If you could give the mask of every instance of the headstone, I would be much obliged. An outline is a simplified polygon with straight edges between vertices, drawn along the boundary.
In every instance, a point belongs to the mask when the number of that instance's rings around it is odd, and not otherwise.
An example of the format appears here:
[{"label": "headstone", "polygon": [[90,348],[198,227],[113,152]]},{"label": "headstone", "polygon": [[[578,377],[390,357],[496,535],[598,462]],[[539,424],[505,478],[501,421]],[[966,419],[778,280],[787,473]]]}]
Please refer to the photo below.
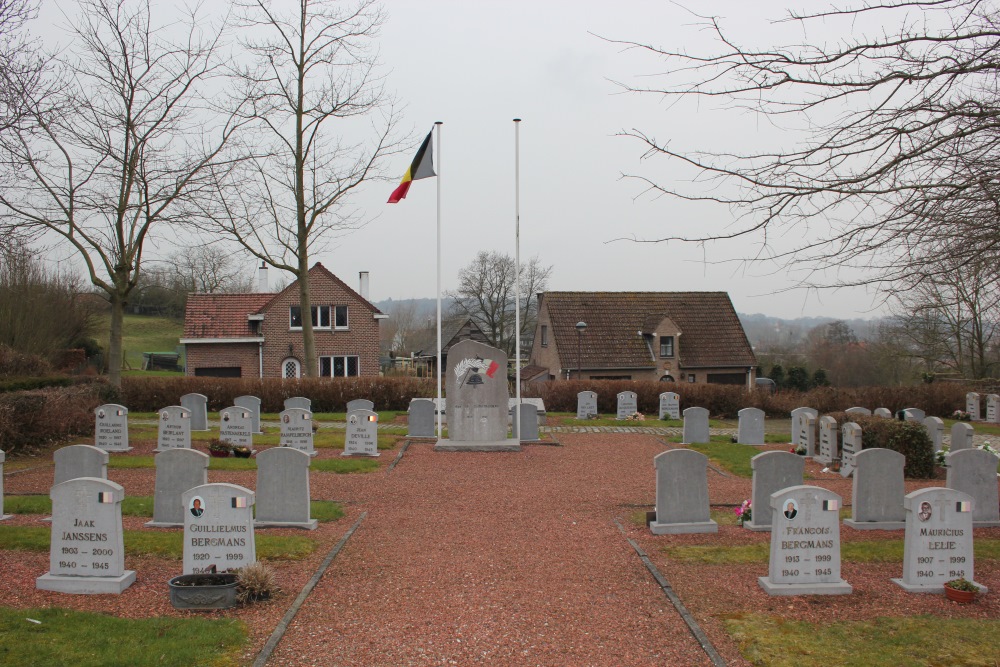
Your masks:
[{"label": "headstone", "polygon": [[184,517],[183,574],[222,573],[240,568],[256,561],[256,553],[253,520],[254,492],[237,485],[225,483],[211,483],[191,488],[182,495]]},{"label": "headstone", "polygon": [[201,394],[195,393],[190,393],[180,397],[180,405],[191,413],[191,431],[208,431],[207,406],[207,397]]},{"label": "headstone", "polygon": [[903,577],[891,579],[909,593],[941,593],[945,582],[960,578],[974,582],[974,569],[972,499],[967,494],[947,488],[934,487],[917,490],[905,496],[904,505],[906,513],[905,528]]},{"label": "headstone", "polygon": [[679,398],[679,394],[672,392],[665,392],[660,394],[659,399],[659,419],[662,420],[668,419],[675,420],[680,420]]},{"label": "headstone", "polygon": [[905,493],[904,480],[905,456],[895,451],[882,448],[872,448],[858,452],[855,456],[855,468],[852,495],[852,518],[844,520],[844,524],[859,530],[902,530],[905,526],[904,497]]},{"label": "headstone", "polygon": [[299,408],[288,408],[279,414],[280,432],[279,445],[301,451],[311,457],[317,455],[314,445],[312,413],[307,410]]},{"label": "headstone", "polygon": [[291,397],[284,400],[283,406],[285,410],[292,409],[299,409],[306,410],[311,412],[311,399],[304,397]]},{"label": "headstone", "polygon": [[988,394],[986,398],[986,421],[990,423],[1000,423],[1000,395],[994,394]]},{"label": "headstone", "polygon": [[1000,526],[1000,497],[998,497],[997,470],[1000,457],[990,452],[976,448],[950,452],[946,458],[947,467],[946,487],[966,494],[972,498],[973,504],[972,518],[974,527],[993,527]]},{"label": "headstone", "polygon": [[123,406],[115,404],[106,404],[95,408],[95,446],[103,450],[111,452],[121,452],[130,451],[128,432],[128,409]]},{"label": "headstone", "polygon": [[243,408],[250,412],[251,418],[251,425],[252,433],[257,434],[261,434],[260,419],[261,398],[253,396],[245,395],[234,398],[234,406]]},{"label": "headstone", "polygon": [[777,451],[768,451],[754,456],[751,460],[751,467],[753,471],[751,503],[752,514],[750,520],[744,523],[745,528],[758,532],[772,530],[772,512],[769,499],[773,492],[789,487],[802,485],[805,463],[804,458],[789,452]]},{"label": "headstone", "polygon": [[851,407],[853,408],[848,408],[845,412],[849,414],[856,414],[866,416],[872,416],[872,411],[867,408],[861,407]]},{"label": "headstone", "polygon": [[842,477],[848,477],[853,473],[855,465],[855,458],[858,453],[862,451],[862,430],[860,426],[853,422],[848,422],[842,426],[841,431],[842,445],[840,473]]},{"label": "headstone", "polygon": [[966,411],[970,416],[972,421],[981,421],[980,406],[980,395],[975,392],[970,392],[966,394]]},{"label": "headstone", "polygon": [[[790,411],[792,423],[791,428],[792,444],[796,446],[800,445],[807,445],[803,438],[803,421],[805,417],[811,417],[818,420],[818,411],[812,408],[806,407],[800,407]],[[814,454],[808,453],[806,454],[811,456]]]},{"label": "headstone", "polygon": [[853,588],[841,578],[840,530],[839,513],[842,498],[833,492],[816,486],[795,486],[777,491],[770,496],[769,503],[774,518],[771,539],[768,577],[759,577],[759,586],[771,596],[813,595],[835,595],[850,594]]},{"label": "headstone", "polygon": [[627,420],[638,412],[637,401],[637,393],[630,391],[622,391],[617,396],[617,403],[616,420]]},{"label": "headstone", "polygon": [[207,473],[210,457],[201,451],[190,449],[170,449],[158,453],[155,457],[156,472],[154,497],[153,520],[145,524],[152,527],[180,527],[184,525],[186,509],[183,505],[182,497],[185,491],[208,483]]},{"label": "headstone", "polygon": [[907,408],[903,410],[905,421],[914,421],[922,424],[926,416],[926,414],[924,410],[917,408]]},{"label": "headstone", "polygon": [[935,453],[939,452],[942,448],[944,429],[944,421],[937,417],[931,416],[924,419],[924,425],[927,431],[929,437],[933,445],[933,449]]},{"label": "headstone", "polygon": [[[534,404],[526,403],[521,403],[519,418],[514,420],[512,431],[513,437],[520,439],[520,442],[539,442],[540,438],[537,408]],[[520,423],[520,431],[517,430]]]},{"label": "headstone", "polygon": [[220,413],[220,440],[236,446],[244,446],[252,448],[253,422],[252,412],[244,408],[235,406],[223,409]]},{"label": "headstone", "polygon": [[882,407],[875,409],[874,413],[873,413],[875,417],[886,418],[892,418],[892,413],[889,409]]},{"label": "headstone", "polygon": [[54,478],[53,485],[57,485],[72,479],[83,477],[89,477],[107,479],[107,467],[109,459],[107,451],[88,445],[72,445],[57,449],[54,454]]},{"label": "headstone", "polygon": [[699,407],[690,407],[683,411],[683,426],[682,443],[689,444],[707,443],[710,441],[709,422],[709,410]]},{"label": "headstone", "polygon": [[765,443],[764,431],[765,413],[757,408],[749,407],[739,410],[738,415],[739,419],[738,424],[738,435],[737,442],[740,444],[753,445],[760,445]]},{"label": "headstone", "polygon": [[125,570],[121,506],[125,494],[122,486],[104,479],[81,477],[57,484],[50,490],[53,512],[50,547],[50,571],[36,579],[36,589],[66,593],[89,594],[119,594],[135,582],[135,571]]},{"label": "headstone", "polygon": [[4,514],[3,475],[3,465],[5,461],[5,452],[0,449],[0,521],[10,518],[13,515],[8,515]]},{"label": "headstone", "polygon": [[589,419],[591,415],[595,416],[599,414],[597,406],[597,394],[592,391],[584,391],[578,393],[577,414],[576,419],[581,420]]},{"label": "headstone", "polygon": [[311,458],[307,453],[284,447],[266,449],[257,455],[257,478],[256,491],[257,497],[255,527],[294,527],[312,530],[317,527],[317,520],[310,517],[310,487],[309,469]]},{"label": "headstone", "polygon": [[432,400],[436,408],[435,417],[436,420],[440,413],[442,424],[447,424],[448,415],[447,408],[447,398],[442,398],[440,400],[436,398],[430,400]]},{"label": "headstone", "polygon": [[508,413],[509,393],[507,375],[507,356],[503,351],[473,340],[463,340],[451,347],[448,354],[447,383],[447,403],[449,439],[439,439],[434,448],[439,451],[520,451],[520,445],[517,441],[508,438]]},{"label": "headstone", "polygon": [[357,455],[373,457],[381,456],[377,449],[377,435],[378,413],[368,410],[357,410],[348,413],[345,440],[345,449],[340,456],[350,456]]},{"label": "headstone", "polygon": [[180,448],[191,449],[191,413],[186,409],[180,406],[170,406],[159,410],[157,448],[154,450],[158,452],[170,449]]},{"label": "headstone", "polygon": [[434,402],[429,399],[416,398],[411,400],[408,410],[408,437],[413,438],[431,438],[435,437],[436,426],[435,419]]},{"label": "headstone", "polygon": [[346,412],[348,413],[360,410],[374,411],[375,407],[372,401],[365,399],[355,399],[350,401],[346,405]]},{"label": "headstone", "polygon": [[827,464],[831,463],[839,454],[838,443],[838,427],[835,419],[828,416],[824,416],[819,419],[819,454],[813,459],[820,463]]},{"label": "headstone", "polygon": [[707,473],[708,457],[691,449],[675,449],[660,453],[654,459],[656,474],[656,519],[649,525],[654,534],[718,533],[718,526],[710,517]]},{"label": "headstone", "polygon": [[[538,423],[540,425],[545,425],[547,416],[543,398],[533,397],[521,397],[521,404],[530,404],[535,406]],[[514,408],[518,399],[511,397],[508,402],[509,422],[513,425],[514,415]]]},{"label": "headstone", "polygon": [[818,454],[818,417],[810,415],[805,415],[800,419],[799,446],[805,447],[805,456],[815,458]]},{"label": "headstone", "polygon": [[970,424],[963,422],[956,422],[951,428],[950,451],[953,452],[965,449],[974,448],[973,440],[974,430]]}]

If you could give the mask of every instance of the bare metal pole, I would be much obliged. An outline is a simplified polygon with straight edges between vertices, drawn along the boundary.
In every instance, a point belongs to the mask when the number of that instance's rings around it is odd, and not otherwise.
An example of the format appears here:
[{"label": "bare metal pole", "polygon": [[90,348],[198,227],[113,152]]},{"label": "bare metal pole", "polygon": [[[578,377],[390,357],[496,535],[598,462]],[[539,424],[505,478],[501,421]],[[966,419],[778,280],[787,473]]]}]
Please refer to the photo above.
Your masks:
[{"label": "bare metal pole", "polygon": [[435,122],[437,145],[437,228],[436,233],[437,255],[437,361],[437,436],[439,440],[443,437],[442,420],[442,310],[441,285],[441,194],[442,168],[441,137],[442,121]]},{"label": "bare metal pole", "polygon": [[521,268],[520,264],[519,205],[519,130],[520,118],[513,119],[515,132],[515,375],[516,381],[515,422],[517,428],[516,439],[520,443],[522,430],[521,421],[521,365],[520,332],[520,278]]}]

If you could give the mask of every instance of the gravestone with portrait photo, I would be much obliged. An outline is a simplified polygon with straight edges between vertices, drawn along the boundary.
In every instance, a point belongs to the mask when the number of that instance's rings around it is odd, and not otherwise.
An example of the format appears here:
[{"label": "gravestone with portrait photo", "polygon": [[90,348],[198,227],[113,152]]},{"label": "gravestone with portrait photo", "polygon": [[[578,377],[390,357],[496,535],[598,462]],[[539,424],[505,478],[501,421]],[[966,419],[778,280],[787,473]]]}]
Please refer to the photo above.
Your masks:
[{"label": "gravestone with portrait photo", "polygon": [[985,420],[989,423],[1000,423],[1000,395],[994,394],[988,394],[986,397],[986,415]]},{"label": "gravestone with portrait photo", "polygon": [[122,486],[104,479],[81,477],[54,485],[50,491],[53,513],[51,530],[49,571],[36,579],[36,588],[64,593],[87,594],[119,594],[135,582],[135,571],[125,570],[121,506],[125,494]]},{"label": "gravestone with portrait photo", "polygon": [[974,429],[970,424],[963,422],[956,422],[952,427],[950,433],[950,452],[955,452],[961,450],[974,448],[973,438],[974,434]]},{"label": "gravestone with portrait photo", "polygon": [[291,397],[284,400],[283,407],[285,410],[292,409],[299,409],[306,410],[311,412],[311,399],[304,397]]},{"label": "gravestone with portrait photo", "polygon": [[966,395],[966,411],[970,416],[971,421],[981,421],[981,410],[980,412],[981,399],[980,394],[976,392],[968,392]]},{"label": "gravestone with portrait photo", "polygon": [[850,594],[853,588],[841,578],[840,528],[839,511],[842,504],[840,496],[824,488],[800,485],[778,490],[770,496],[768,503],[774,517],[771,538],[768,576],[757,579],[761,588],[770,596],[821,595],[837,595]]},{"label": "gravestone with portrait photo", "polygon": [[701,407],[690,407],[683,411],[682,444],[703,444],[710,442],[709,419],[709,411]]},{"label": "gravestone with portrait photo", "polygon": [[738,444],[753,445],[761,445],[765,443],[765,415],[764,411],[757,408],[750,407],[739,410],[738,415],[738,423],[737,440]]},{"label": "gravestone with portrait photo", "polygon": [[121,405],[115,404],[106,404],[96,407],[95,412],[95,446],[105,451],[112,452],[123,452],[130,451],[128,431],[128,409]]},{"label": "gravestone with portrait photo", "polygon": [[410,401],[407,418],[408,426],[407,436],[411,438],[434,438],[436,429],[434,403],[432,400],[423,398],[415,398]]},{"label": "gravestone with portrait photo", "polygon": [[752,479],[751,505],[752,509],[751,519],[743,524],[744,528],[757,532],[770,531],[772,527],[772,512],[769,499],[774,492],[784,488],[802,485],[805,465],[804,457],[784,451],[769,451],[760,453],[751,459]]},{"label": "gravestone with portrait photo", "polygon": [[189,411],[191,415],[191,425],[190,427],[192,431],[208,431],[207,404],[207,396],[196,393],[190,393],[181,396],[180,401],[181,406]]},{"label": "gravestone with portrait photo", "polygon": [[219,439],[234,446],[253,447],[253,428],[252,413],[245,408],[234,406],[220,410],[220,432]]},{"label": "gravestone with portrait photo", "polygon": [[4,513],[4,503],[3,480],[3,470],[5,459],[5,452],[0,449],[0,521],[10,518],[13,515],[8,515]]},{"label": "gravestone with portrait photo", "polygon": [[355,399],[350,401],[346,405],[346,412],[348,413],[360,410],[374,411],[375,407],[373,402],[367,399]]},{"label": "gravestone with portrait photo", "polygon": [[53,485],[57,485],[71,479],[87,477],[106,479],[109,456],[107,451],[90,445],[70,445],[56,450],[53,455],[54,463],[54,478]]},{"label": "gravestone with portrait photo", "polygon": [[301,451],[312,457],[318,453],[314,448],[313,417],[310,411],[299,408],[288,408],[281,412],[279,416],[280,434],[279,445]]},{"label": "gravestone with portrait photo", "polygon": [[181,498],[186,490],[208,483],[209,456],[199,450],[178,448],[162,451],[155,456],[156,476],[155,481],[153,519],[144,525],[151,527],[183,527],[185,518],[185,509]]},{"label": "gravestone with portrait photo", "polygon": [[234,398],[234,406],[244,409],[250,413],[251,423],[251,433],[258,434],[262,433],[261,428],[260,416],[261,406],[261,399],[256,396],[245,395]]},{"label": "gravestone with portrait photo", "polygon": [[831,463],[839,454],[838,428],[837,421],[832,417],[828,416],[824,416],[819,418],[819,439],[818,454],[812,458],[817,462],[825,465]]},{"label": "gravestone with portrait photo", "polygon": [[895,451],[882,448],[870,448],[858,452],[854,457],[854,479],[852,493],[852,517],[844,521],[845,525],[858,530],[900,530],[904,528],[905,512],[903,502],[905,493],[904,476],[905,456]]},{"label": "gravestone with portrait photo", "polygon": [[889,409],[882,407],[874,409],[873,416],[881,418],[887,418],[891,419],[893,417],[892,413]]},{"label": "gravestone with portrait photo", "polygon": [[501,350],[473,340],[463,340],[451,347],[448,353],[446,378],[448,438],[437,440],[435,451],[520,451],[520,443],[508,437],[508,414],[509,394],[507,372],[507,355]]},{"label": "gravestone with portrait photo", "polygon": [[310,486],[309,467],[312,459],[307,453],[290,448],[278,447],[262,451],[257,458],[256,508],[255,527],[274,527],[297,528],[312,530],[318,526],[317,521],[310,516]]},{"label": "gravestone with portrait photo", "polygon": [[856,422],[847,422],[841,428],[841,437],[842,445],[840,475],[845,478],[850,476],[854,472],[855,460],[856,455],[862,450],[862,429]]},{"label": "gravestone with portrait photo", "polygon": [[589,419],[593,416],[599,416],[597,403],[598,395],[592,391],[582,391],[577,394],[577,412],[576,419],[581,420]]},{"label": "gravestone with portrait photo", "polygon": [[169,406],[158,411],[158,432],[156,452],[179,448],[186,449],[191,449],[191,413],[181,406]]},{"label": "gravestone with portrait photo", "polygon": [[679,404],[679,394],[672,392],[664,392],[659,395],[659,419],[664,420],[668,419],[673,420],[678,420],[681,418]]},{"label": "gravestone with portrait photo", "polygon": [[934,453],[941,451],[943,441],[944,429],[944,424],[942,419],[933,416],[925,417],[923,422],[929,438],[932,443]]},{"label": "gravestone with portrait photo", "polygon": [[710,517],[707,475],[708,458],[704,454],[688,449],[675,449],[660,453],[654,459],[656,474],[656,495],[655,518],[649,525],[653,534],[717,533],[719,527]]},{"label": "gravestone with portrait photo", "polygon": [[978,585],[983,593],[986,589],[974,581],[973,523],[972,519],[973,501],[967,494],[947,488],[934,487],[917,490],[906,495],[904,501],[906,516],[903,573],[901,578],[891,580],[910,593],[941,593],[947,581],[963,578]]},{"label": "gravestone with portrait photo", "polygon": [[368,410],[357,410],[348,413],[345,440],[345,448],[340,456],[361,456],[376,457],[381,456],[377,448],[378,434],[377,436],[378,413]]},{"label": "gravestone with portrait photo", "polygon": [[924,410],[917,408],[905,408],[903,411],[904,421],[912,421],[920,423],[926,418],[926,414]]},{"label": "gravestone with portrait photo", "polygon": [[1000,527],[1000,494],[998,494],[997,471],[1000,457],[990,452],[976,448],[951,451],[946,457],[947,472],[946,487],[967,494],[973,501],[972,521],[975,528]]},{"label": "gravestone with portrait photo", "polygon": [[617,396],[616,420],[626,420],[630,418],[638,412],[637,393],[630,391],[622,391]]},{"label": "gravestone with portrait photo", "polygon": [[[800,407],[791,411],[791,431],[792,445],[799,446],[803,446],[807,448],[806,456],[814,456],[816,452],[815,448],[817,436],[816,431],[818,416],[818,411],[812,408],[806,407]],[[811,429],[807,426],[806,422],[808,418],[812,418]]]},{"label": "gravestone with portrait photo", "polygon": [[222,573],[240,568],[256,561],[256,554],[253,519],[254,492],[237,485],[225,483],[211,483],[191,488],[182,494],[182,506],[184,510],[183,574]]}]

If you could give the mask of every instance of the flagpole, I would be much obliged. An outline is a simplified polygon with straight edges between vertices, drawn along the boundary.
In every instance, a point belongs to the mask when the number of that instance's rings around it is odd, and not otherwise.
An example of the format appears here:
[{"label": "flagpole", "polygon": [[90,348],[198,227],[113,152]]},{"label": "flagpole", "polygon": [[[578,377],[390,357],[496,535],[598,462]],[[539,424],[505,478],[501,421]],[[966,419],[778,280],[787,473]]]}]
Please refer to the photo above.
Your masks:
[{"label": "flagpole", "polygon": [[520,323],[520,261],[519,246],[520,242],[519,231],[519,130],[520,118],[513,119],[515,132],[515,360],[516,395],[515,408],[515,418],[514,422],[517,426],[516,440],[520,443],[522,431],[521,420],[521,374]]},{"label": "flagpole", "polygon": [[441,185],[442,175],[441,166],[442,162],[441,149],[441,121],[436,121],[435,125],[437,130],[436,134],[437,144],[437,221],[436,235],[437,255],[437,358],[436,366],[437,370],[437,438],[441,440],[443,436],[442,421],[443,404],[442,399],[442,310],[441,287]]}]

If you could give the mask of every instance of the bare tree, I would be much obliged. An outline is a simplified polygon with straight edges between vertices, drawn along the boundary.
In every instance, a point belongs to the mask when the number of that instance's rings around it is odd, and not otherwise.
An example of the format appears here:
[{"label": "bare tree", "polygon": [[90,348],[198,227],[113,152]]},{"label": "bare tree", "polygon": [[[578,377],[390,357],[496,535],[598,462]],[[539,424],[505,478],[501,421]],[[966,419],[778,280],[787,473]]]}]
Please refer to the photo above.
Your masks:
[{"label": "bare tree", "polygon": [[53,70],[36,90],[24,90],[25,113],[0,142],[2,169],[11,175],[8,187],[0,189],[0,219],[3,225],[56,236],[85,263],[91,281],[112,304],[107,365],[111,383],[120,386],[123,313],[141,274],[145,246],[157,228],[177,222],[178,204],[203,186],[208,166],[219,157],[234,124],[209,112],[201,94],[218,69],[217,32],[207,32],[204,18],[193,12],[180,22],[156,23],[148,3],[110,0],[79,0],[80,14],[70,20],[72,42],[53,64]]},{"label": "bare tree", "polygon": [[35,44],[26,30],[26,24],[36,15],[36,4],[27,0],[0,0],[0,132],[14,124],[23,112],[23,92],[37,85],[42,69],[43,61]]},{"label": "bare tree", "polygon": [[373,0],[338,2],[330,0],[299,0],[287,14],[265,0],[238,1],[241,26],[250,36],[241,41],[255,62],[234,72],[239,85],[237,101],[248,124],[241,138],[245,149],[244,160],[236,168],[219,171],[215,201],[201,213],[259,259],[294,276],[298,281],[306,376],[318,375],[308,274],[310,257],[331,237],[362,225],[362,216],[347,207],[348,196],[367,181],[383,179],[382,165],[386,158],[405,148],[395,136],[399,118],[392,98],[386,93],[378,74],[373,44],[385,16]]}]

